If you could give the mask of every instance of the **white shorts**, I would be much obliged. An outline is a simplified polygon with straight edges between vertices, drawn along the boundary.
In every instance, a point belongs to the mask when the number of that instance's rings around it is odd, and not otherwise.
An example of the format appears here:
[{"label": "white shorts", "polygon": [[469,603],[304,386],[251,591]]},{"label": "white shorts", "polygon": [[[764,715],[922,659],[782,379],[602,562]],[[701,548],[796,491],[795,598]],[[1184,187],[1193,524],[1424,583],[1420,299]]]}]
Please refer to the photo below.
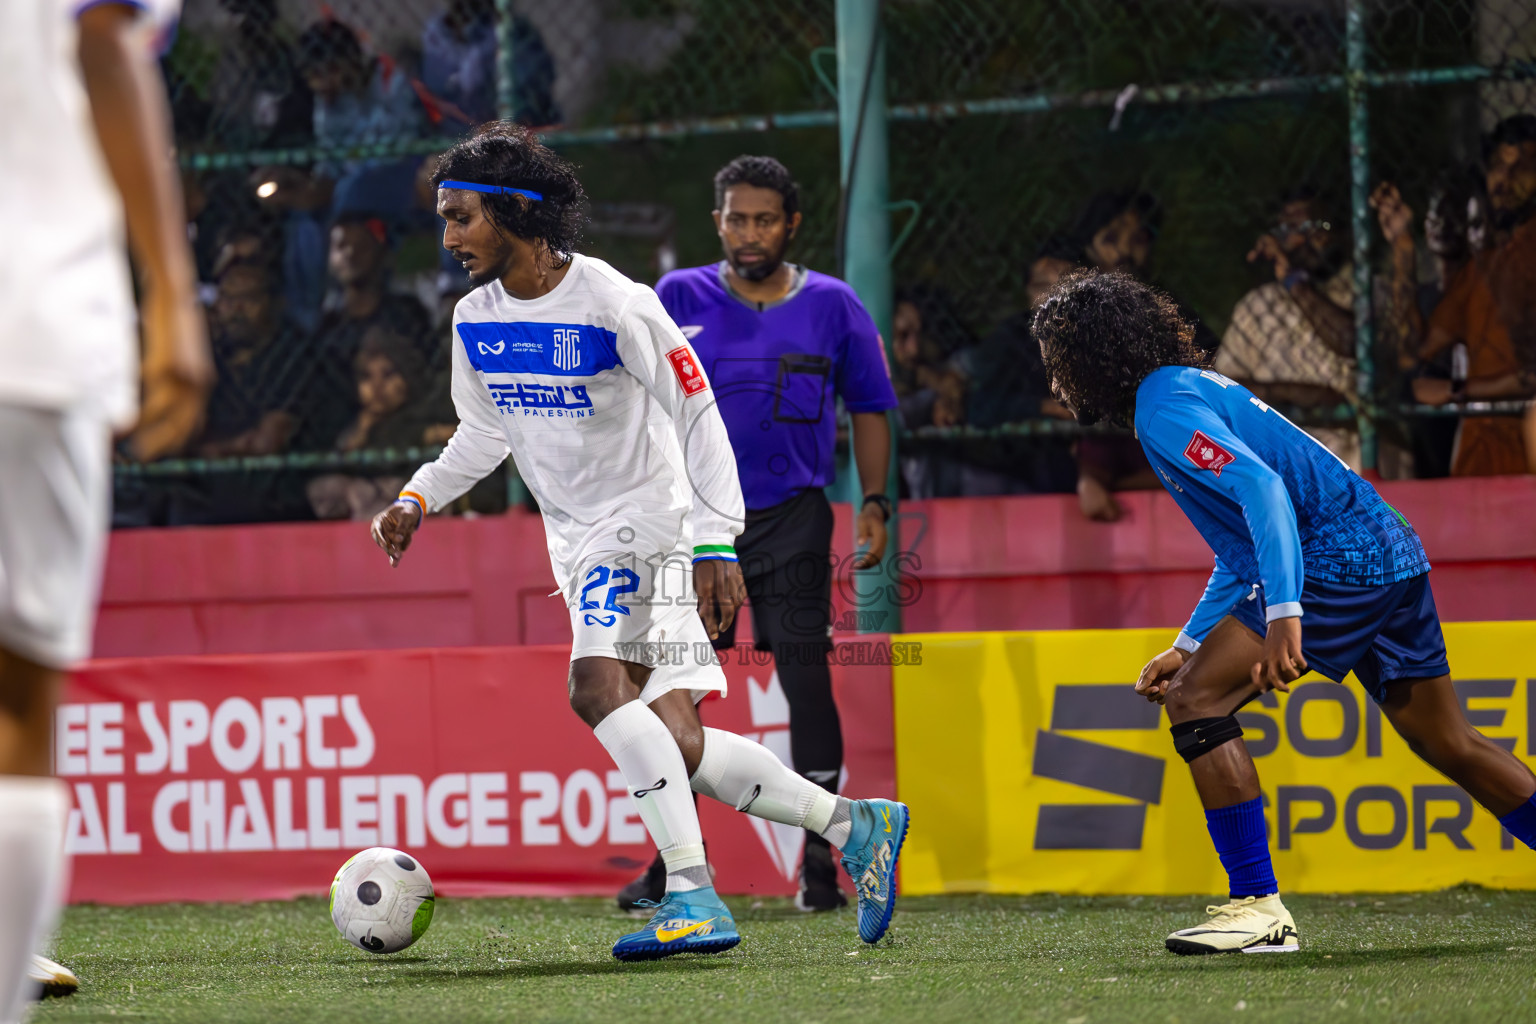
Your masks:
[{"label": "white shorts", "polygon": [[26,659],[57,669],[69,668],[89,655],[110,513],[110,428],[104,418],[84,410],[67,412],[0,403],[0,543],[0,646]]},{"label": "white shorts", "polygon": [[693,585],[691,554],[677,552],[663,559],[640,560],[633,551],[590,553],[573,581],[570,608],[573,637],[572,661],[587,657],[603,657],[652,666],[652,672],[639,697],[647,704],[671,690],[690,690],[696,703],[711,691],[725,692],[728,683],[697,611],[697,601]]}]

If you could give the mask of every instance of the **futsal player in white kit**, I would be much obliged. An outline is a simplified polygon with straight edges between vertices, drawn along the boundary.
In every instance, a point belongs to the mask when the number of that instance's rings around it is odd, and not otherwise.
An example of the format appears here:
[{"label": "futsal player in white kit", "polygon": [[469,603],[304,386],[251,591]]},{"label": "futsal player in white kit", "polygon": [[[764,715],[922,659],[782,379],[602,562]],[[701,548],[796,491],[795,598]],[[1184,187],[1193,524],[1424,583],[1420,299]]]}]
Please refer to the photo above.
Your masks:
[{"label": "futsal player in white kit", "polygon": [[871,944],[885,934],[893,908],[895,867],[909,817],[905,805],[885,800],[848,801],[804,779],[756,742],[700,725],[695,703],[727,682],[707,643],[739,608],[745,592],[731,543],[742,528],[743,506],[734,457],[706,377],[688,343],[649,287],[632,282],[601,261],[573,252],[584,194],[572,168],[518,125],[494,122],[446,152],[434,177],[446,248],[463,264],[475,289],[459,302],[454,314],[452,388],[460,426],[440,458],[417,471],[394,504],[373,521],[374,538],[396,563],[425,515],[451,502],[511,456],[542,509],[552,566],[570,610],[574,640],[569,680],[571,705],[613,757],[667,866],[667,894],[643,930],[620,938],[612,951],[619,960],[647,960],[685,952],[721,952],[741,941],[731,915],[711,884],[691,789],[755,815],[817,832],[839,849],[857,891],[859,935]]},{"label": "futsal player in white kit", "polygon": [[[166,101],[155,60],[177,10],[176,0],[2,0],[0,15],[0,233],[0,493],[0,860],[8,879],[0,905],[0,1024],[15,1022],[40,986],[54,995],[74,990],[72,973],[34,954],[58,908],[65,880],[64,835],[70,805],[66,787],[50,775],[52,720],[64,671],[89,653],[110,505],[110,449],[113,433],[140,421],[135,443],[141,458],[155,458],[182,446],[199,423],[212,373],[187,239]],[[140,274],[144,344],[142,411],[133,300],[124,243],[124,222]]]}]

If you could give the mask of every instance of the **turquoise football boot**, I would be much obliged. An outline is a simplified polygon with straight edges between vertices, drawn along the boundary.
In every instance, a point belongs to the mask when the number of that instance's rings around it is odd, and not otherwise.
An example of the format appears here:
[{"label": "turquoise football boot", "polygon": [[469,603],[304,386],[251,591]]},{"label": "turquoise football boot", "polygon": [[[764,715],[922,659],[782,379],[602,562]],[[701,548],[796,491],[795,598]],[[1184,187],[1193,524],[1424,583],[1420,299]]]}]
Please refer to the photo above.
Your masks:
[{"label": "turquoise football boot", "polygon": [[735,947],[741,940],[730,912],[712,886],[682,892],[668,892],[660,904],[642,901],[641,906],[654,906],[655,910],[644,929],[620,938],[613,948],[613,957],[626,962],[658,959],[681,953],[719,953]]},{"label": "turquoise football boot", "polygon": [[893,914],[896,897],[894,886],[897,863],[910,821],[910,812],[906,805],[893,801],[876,799],[855,801],[851,805],[852,824],[849,841],[843,851],[842,866],[854,882],[857,899],[859,935],[867,943],[876,943],[884,936]]}]

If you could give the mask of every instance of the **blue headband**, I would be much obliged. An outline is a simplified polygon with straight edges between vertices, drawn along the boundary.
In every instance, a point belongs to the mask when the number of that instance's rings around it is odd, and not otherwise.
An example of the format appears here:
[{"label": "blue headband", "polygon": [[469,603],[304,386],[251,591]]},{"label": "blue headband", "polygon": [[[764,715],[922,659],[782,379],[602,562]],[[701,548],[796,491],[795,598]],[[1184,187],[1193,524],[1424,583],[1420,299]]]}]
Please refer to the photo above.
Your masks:
[{"label": "blue headband", "polygon": [[460,189],[492,194],[521,195],[535,201],[540,201],[544,198],[541,193],[513,187],[489,185],[453,180],[445,180],[440,183],[439,189]]}]

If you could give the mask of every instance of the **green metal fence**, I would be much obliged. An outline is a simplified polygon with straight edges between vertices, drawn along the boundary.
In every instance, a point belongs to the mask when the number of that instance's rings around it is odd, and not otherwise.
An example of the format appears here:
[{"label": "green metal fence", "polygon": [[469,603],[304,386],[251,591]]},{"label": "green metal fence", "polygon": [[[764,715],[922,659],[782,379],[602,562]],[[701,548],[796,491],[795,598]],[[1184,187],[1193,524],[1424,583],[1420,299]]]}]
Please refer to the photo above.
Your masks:
[{"label": "green metal fence", "polygon": [[[1414,404],[1396,342],[1379,331],[1393,272],[1369,198],[1378,181],[1396,182],[1420,226],[1430,194],[1449,172],[1479,165],[1481,137],[1500,117],[1536,110],[1536,14],[1521,0],[798,0],[771,5],[695,0],[458,0],[377,5],[278,0],[191,0],[168,68],[202,271],[211,301],[220,295],[229,266],[261,261],[297,336],[316,339],[339,302],[333,220],[344,203],[376,216],[392,293],[414,293],[432,337],[420,349],[430,365],[454,287],[441,281],[429,203],[409,182],[419,160],[443,149],[469,122],[496,112],[542,125],[544,138],[579,163],[595,208],[586,248],[640,280],[719,257],[709,218],[712,172],[739,152],[768,152],[787,162],[804,187],[805,226],[792,258],[851,280],[890,339],[897,295],[922,314],[920,354],[962,389],[942,414],[921,408],[904,422],[900,442],[922,492],[923,467],[982,466],[994,481],[1077,433],[1074,425],[1007,399],[1025,387],[1023,350],[1012,360],[1032,266],[1044,249],[1083,263],[1091,241],[1071,232],[1095,194],[1117,193],[1147,231],[1135,269],[1169,291],[1221,341],[1249,296],[1278,295],[1275,274],[1244,256],[1276,218],[1282,196],[1307,186],[1317,221],[1329,221],[1337,304],[1349,316],[1350,350],[1307,378],[1329,381],[1339,400],[1295,404],[1301,419],[1351,434],[1366,467],[1420,443],[1421,425],[1463,410]],[[418,438],[337,450],[324,431],[296,430],[278,450],[224,456],[215,444],[158,464],[118,466],[122,522],[165,522],[164,492],[201,515],[183,499],[221,478],[263,475],[265,492],[303,490],[314,474],[405,470],[434,448]],[[357,95],[393,98],[409,116],[366,124],[319,116],[322,94],[342,71],[364,84],[328,107],[346,115]],[[338,394],[353,386],[349,364],[311,374]],[[489,512],[518,497],[515,480],[477,506]],[[1523,409],[1515,396],[1479,407],[1495,415]],[[315,180],[336,186],[324,204],[304,196]],[[350,26],[358,51],[325,25],[328,17]],[[1420,242],[1421,284],[1434,278]],[[303,500],[275,503],[304,515]]]}]

